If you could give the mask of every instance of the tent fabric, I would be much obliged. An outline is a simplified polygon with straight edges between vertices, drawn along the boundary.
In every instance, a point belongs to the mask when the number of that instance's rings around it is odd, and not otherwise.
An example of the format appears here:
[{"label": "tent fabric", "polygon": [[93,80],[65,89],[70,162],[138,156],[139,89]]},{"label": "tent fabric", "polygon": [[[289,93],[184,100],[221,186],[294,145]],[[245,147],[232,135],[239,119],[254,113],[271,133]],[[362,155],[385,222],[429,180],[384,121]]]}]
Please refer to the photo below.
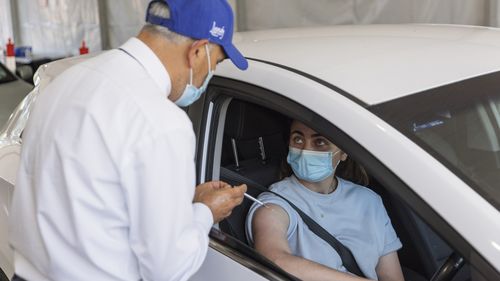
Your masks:
[{"label": "tent fabric", "polygon": [[[79,53],[79,48],[83,39],[91,51],[101,50],[101,45],[98,8],[96,3],[103,0],[16,0],[18,7],[18,15],[20,32],[19,36],[21,40],[17,45],[30,45],[34,54],[38,56],[59,57],[75,55]],[[121,1],[125,3],[129,1]]]},{"label": "tent fabric", "polygon": [[298,26],[311,26],[345,24],[373,24],[396,23],[441,23],[475,25],[488,25],[488,0],[360,0],[245,0],[237,3],[244,6],[238,9],[246,11],[244,18],[240,18],[239,22],[241,29],[252,30]]},{"label": "tent fabric", "polygon": [[129,37],[136,35],[144,24],[145,18],[145,11],[150,0],[129,0],[125,1],[121,0],[107,0],[108,24],[108,32],[110,39],[110,45],[113,47],[117,47],[124,43]]},{"label": "tent fabric", "polygon": [[[473,25],[498,26],[500,17],[499,0],[332,0],[228,0],[236,9],[237,27],[239,31],[306,26],[318,26],[344,24],[422,23],[443,23]],[[17,1],[18,16],[21,42],[15,42],[19,45],[32,45],[34,54],[53,57],[73,55],[77,54],[81,41],[86,40],[91,52],[101,50],[101,39],[98,1],[106,1],[106,13],[107,27],[105,31],[111,47],[118,47],[131,36],[136,35],[144,23],[144,13],[149,0],[0,0],[0,42],[3,46],[8,34],[12,32],[12,24],[8,25],[10,18],[8,5],[10,1]]]},{"label": "tent fabric", "polygon": [[5,50],[5,46],[8,40],[8,38],[13,38],[12,22],[11,13],[10,1],[8,0],[0,0],[0,45],[0,61],[3,56],[2,52]]}]

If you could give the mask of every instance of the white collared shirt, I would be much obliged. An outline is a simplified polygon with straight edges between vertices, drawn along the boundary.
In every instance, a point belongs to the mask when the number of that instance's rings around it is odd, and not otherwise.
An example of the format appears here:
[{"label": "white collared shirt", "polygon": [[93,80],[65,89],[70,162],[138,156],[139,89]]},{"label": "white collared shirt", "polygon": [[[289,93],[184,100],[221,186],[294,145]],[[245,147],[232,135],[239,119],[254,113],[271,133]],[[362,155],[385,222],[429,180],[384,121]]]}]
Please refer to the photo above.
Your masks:
[{"label": "white collared shirt", "polygon": [[195,186],[195,138],[190,121],[185,112],[167,99],[171,86],[170,78],[166,70],[154,53],[140,40],[132,38],[118,50],[111,50],[68,69],[47,86],[38,98],[24,132],[20,167],[13,199],[9,225],[11,245],[15,248],[15,272],[30,281],[43,280],[161,280],[186,280],[199,268],[205,257],[208,245],[208,233],[213,222],[212,214],[206,204],[192,203]]}]

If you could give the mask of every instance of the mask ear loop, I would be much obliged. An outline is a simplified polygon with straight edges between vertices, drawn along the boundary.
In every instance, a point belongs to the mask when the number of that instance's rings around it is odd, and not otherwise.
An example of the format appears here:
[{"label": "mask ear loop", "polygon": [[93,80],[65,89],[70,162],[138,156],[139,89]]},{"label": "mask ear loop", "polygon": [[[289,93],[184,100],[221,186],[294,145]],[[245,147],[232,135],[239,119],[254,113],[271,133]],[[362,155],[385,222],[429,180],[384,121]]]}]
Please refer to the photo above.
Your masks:
[{"label": "mask ear loop", "polygon": [[[190,65],[190,71],[189,69],[190,73],[190,81],[189,85],[193,85],[193,69]],[[192,47],[194,46],[196,42],[192,42],[194,43],[190,46]]]},{"label": "mask ear loop", "polygon": [[211,61],[210,54],[208,46],[209,43],[208,42],[205,46],[206,54],[207,52],[208,64],[208,73],[212,72],[211,65]]},{"label": "mask ear loop", "polygon": [[[340,164],[341,160],[339,159],[336,164],[335,166],[334,173],[335,173],[337,169],[339,164]],[[336,152],[332,154],[332,158],[341,151],[342,150],[340,150],[336,151]]]},{"label": "mask ear loop", "polygon": [[[209,43],[208,42],[205,46],[205,48],[208,60],[208,70],[209,72],[213,71],[211,69],[211,65],[210,54],[208,46]],[[190,69],[190,85],[193,85],[193,70],[191,66]]]},{"label": "mask ear loop", "polygon": [[[334,178],[337,177],[335,174],[337,170],[339,163],[340,165],[341,160],[339,159],[336,164],[335,167],[335,169],[333,171]],[[342,150],[340,150],[336,151],[334,154],[333,152],[332,158],[338,153]]]},{"label": "mask ear loop", "polygon": [[334,172],[336,172],[337,169],[339,164],[340,164],[341,160],[340,160],[336,163]]}]

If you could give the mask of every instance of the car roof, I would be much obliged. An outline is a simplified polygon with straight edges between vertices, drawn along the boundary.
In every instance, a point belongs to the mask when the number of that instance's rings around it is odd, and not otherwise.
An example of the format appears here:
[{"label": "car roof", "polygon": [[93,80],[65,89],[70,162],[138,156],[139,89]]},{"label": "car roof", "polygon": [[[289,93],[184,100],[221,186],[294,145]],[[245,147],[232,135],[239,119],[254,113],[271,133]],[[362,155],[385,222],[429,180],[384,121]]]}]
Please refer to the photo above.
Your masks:
[{"label": "car roof", "polygon": [[429,89],[500,70],[500,29],[474,26],[405,24],[407,25],[359,25],[285,29],[236,33],[234,40],[239,50],[248,58],[258,59],[288,67],[306,73],[338,87],[368,105],[377,104]]}]

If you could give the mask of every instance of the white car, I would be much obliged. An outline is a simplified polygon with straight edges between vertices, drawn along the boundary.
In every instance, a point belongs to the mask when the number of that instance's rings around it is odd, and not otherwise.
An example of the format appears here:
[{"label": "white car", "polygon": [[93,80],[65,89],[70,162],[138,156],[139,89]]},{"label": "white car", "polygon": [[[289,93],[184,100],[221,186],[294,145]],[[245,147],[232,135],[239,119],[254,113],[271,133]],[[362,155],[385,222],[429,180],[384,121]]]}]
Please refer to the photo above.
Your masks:
[{"label": "white car", "polygon": [[[9,117],[12,112],[16,107],[32,89],[34,86],[28,83],[9,71],[1,62],[0,65],[0,128],[5,124]],[[23,66],[19,69],[24,70],[25,76],[29,76],[31,69],[29,66]]]},{"label": "white car", "polygon": [[[248,57],[250,66],[246,72],[236,70],[229,61],[221,64],[202,99],[187,109],[197,135],[197,182],[220,179],[233,183],[249,183],[249,193],[256,196],[260,192],[252,182],[265,186],[279,180],[279,166],[286,152],[287,121],[291,118],[300,120],[331,140],[367,170],[371,180],[369,186],[382,197],[395,229],[404,245],[399,255],[407,280],[500,281],[500,30],[492,28],[438,25],[374,25],[278,30],[236,34],[237,46]],[[248,246],[244,233],[244,220],[251,202],[245,200],[230,217],[213,227],[209,251],[205,262],[191,280],[295,280],[291,276]],[[9,197],[13,188],[21,140],[20,136],[39,89],[64,69],[84,58],[76,58],[50,64],[37,73],[36,88],[19,108],[0,137],[1,214],[0,219],[0,266],[8,276],[12,275],[12,257],[6,241],[5,219],[8,214]]]}]

